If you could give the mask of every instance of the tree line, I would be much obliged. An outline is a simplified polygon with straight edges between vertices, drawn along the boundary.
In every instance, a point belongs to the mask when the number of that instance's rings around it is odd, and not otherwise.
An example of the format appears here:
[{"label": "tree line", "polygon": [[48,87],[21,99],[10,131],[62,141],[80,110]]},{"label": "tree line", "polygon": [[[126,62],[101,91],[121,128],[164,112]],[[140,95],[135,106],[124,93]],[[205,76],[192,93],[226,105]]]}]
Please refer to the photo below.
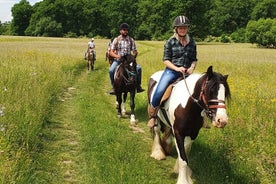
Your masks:
[{"label": "tree line", "polygon": [[44,0],[31,6],[27,0],[22,0],[12,7],[12,14],[13,18],[10,23],[1,23],[0,34],[5,34],[25,36],[75,37],[85,36],[92,37],[112,38],[118,34],[118,27],[120,23],[126,22],[131,26],[130,33],[135,39],[144,40],[164,40],[173,34],[172,23],[175,17],[179,15],[185,15],[190,19],[191,23],[190,34],[196,39],[200,41],[215,41],[218,39],[223,42],[233,41],[238,42],[246,42],[257,43],[260,45],[270,45],[275,46],[276,24],[276,0],[77,0]]}]

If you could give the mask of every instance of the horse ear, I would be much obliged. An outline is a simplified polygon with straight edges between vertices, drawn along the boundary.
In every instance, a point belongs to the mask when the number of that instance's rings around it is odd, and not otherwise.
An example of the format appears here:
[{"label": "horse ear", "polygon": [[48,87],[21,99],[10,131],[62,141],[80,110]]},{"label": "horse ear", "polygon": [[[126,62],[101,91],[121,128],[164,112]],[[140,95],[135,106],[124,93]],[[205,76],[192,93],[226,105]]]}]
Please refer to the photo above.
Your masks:
[{"label": "horse ear", "polygon": [[224,75],[225,81],[227,81],[228,77],[228,75]]},{"label": "horse ear", "polygon": [[213,71],[212,66],[209,66],[207,70],[207,73],[208,79],[212,78],[213,74]]}]

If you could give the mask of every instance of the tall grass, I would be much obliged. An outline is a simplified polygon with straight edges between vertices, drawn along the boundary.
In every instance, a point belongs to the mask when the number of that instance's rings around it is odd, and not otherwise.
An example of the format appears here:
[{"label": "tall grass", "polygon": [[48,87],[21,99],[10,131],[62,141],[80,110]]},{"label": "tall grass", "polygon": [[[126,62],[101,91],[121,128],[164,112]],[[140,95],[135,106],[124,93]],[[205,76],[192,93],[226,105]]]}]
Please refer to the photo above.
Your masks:
[{"label": "tall grass", "polygon": [[70,44],[69,40],[53,39],[25,38],[21,37],[1,37],[0,40],[1,47],[0,52],[0,84],[1,88],[0,95],[0,102],[3,113],[0,120],[1,132],[0,142],[1,148],[0,181],[11,181],[17,183],[28,183],[28,180],[36,167],[35,161],[33,157],[35,152],[39,151],[39,146],[40,142],[39,138],[43,123],[45,122],[52,112],[52,108],[58,100],[58,96],[63,90],[67,86],[73,81],[74,76],[80,69],[80,57],[69,53],[74,53],[78,52],[74,43]]},{"label": "tall grass", "polygon": [[[106,94],[110,87],[107,71],[108,66],[104,55],[108,40],[96,40],[96,49],[97,53],[96,70],[90,74],[86,73],[83,55],[86,48],[87,39],[38,38],[25,37],[0,37],[0,111],[0,183],[156,183],[175,183],[177,177],[171,174],[176,155],[175,153],[162,162],[155,161],[149,157],[151,141],[146,125],[147,117],[146,109],[147,103],[146,93],[136,95],[136,115],[139,120],[140,133],[134,133],[128,126],[128,119],[117,119],[114,104],[114,97]],[[193,146],[189,157],[195,183],[216,183],[258,183],[271,184],[276,182],[275,174],[276,160],[275,130],[276,104],[275,85],[276,51],[272,49],[261,49],[249,44],[225,44],[217,45],[198,43],[198,64],[195,72],[204,73],[209,65],[213,65],[213,69],[218,72],[229,75],[228,80],[232,95],[232,101],[228,106],[229,124],[223,129],[202,129]],[[151,74],[158,70],[165,69],[162,60],[164,42],[138,41],[137,45],[139,54],[137,59],[143,70],[142,84],[145,89]],[[77,89],[73,97],[67,93],[70,85]],[[67,95],[71,97],[66,101]]]}]

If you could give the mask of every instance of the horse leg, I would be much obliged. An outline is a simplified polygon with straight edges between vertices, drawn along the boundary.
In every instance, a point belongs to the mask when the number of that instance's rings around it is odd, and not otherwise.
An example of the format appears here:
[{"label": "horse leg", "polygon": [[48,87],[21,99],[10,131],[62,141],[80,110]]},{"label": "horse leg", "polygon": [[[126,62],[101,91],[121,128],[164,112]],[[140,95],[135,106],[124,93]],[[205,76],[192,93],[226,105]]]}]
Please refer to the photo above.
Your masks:
[{"label": "horse leg", "polygon": [[172,129],[169,127],[165,127],[162,138],[161,145],[162,143],[162,148],[163,148],[166,154],[167,155],[171,153],[172,149]]},{"label": "horse leg", "polygon": [[94,65],[95,61],[94,56],[91,62],[91,70],[94,70]]},{"label": "horse leg", "polygon": [[94,70],[95,60],[96,60],[96,56],[97,55],[93,54],[92,65],[92,70]]},{"label": "horse leg", "polygon": [[127,93],[124,93],[123,96],[122,109],[122,115],[125,116],[126,114],[126,105]]},{"label": "horse leg", "polygon": [[130,115],[131,113],[130,118],[130,123],[133,125],[137,124],[136,123],[135,114],[134,116],[135,102],[134,100],[135,96],[135,91],[131,92],[130,93],[130,103],[131,111]]},{"label": "horse leg", "polygon": [[[163,149],[161,145],[160,133],[161,129],[160,123],[158,123],[158,125],[153,127],[152,129],[153,137],[153,142],[151,156],[152,157],[157,160],[161,160],[166,159],[165,151]],[[157,121],[159,121],[158,119]]]},{"label": "horse leg", "polygon": [[89,72],[89,59],[88,57],[87,64],[87,69]]},{"label": "horse leg", "polygon": [[117,108],[118,106],[117,110],[118,109],[117,115],[120,119],[122,116],[122,112],[121,114],[122,108],[121,110],[122,98],[122,93],[116,93],[116,99],[118,103],[118,104]]},{"label": "horse leg", "polygon": [[178,173],[178,177],[177,184],[184,184],[182,183],[188,184],[192,184],[193,182],[191,178],[192,172],[188,165],[188,160],[187,156],[191,148],[193,141],[190,137],[185,137],[185,138],[177,133],[175,135],[175,140],[176,148],[178,153],[178,157],[174,168],[175,172]]}]

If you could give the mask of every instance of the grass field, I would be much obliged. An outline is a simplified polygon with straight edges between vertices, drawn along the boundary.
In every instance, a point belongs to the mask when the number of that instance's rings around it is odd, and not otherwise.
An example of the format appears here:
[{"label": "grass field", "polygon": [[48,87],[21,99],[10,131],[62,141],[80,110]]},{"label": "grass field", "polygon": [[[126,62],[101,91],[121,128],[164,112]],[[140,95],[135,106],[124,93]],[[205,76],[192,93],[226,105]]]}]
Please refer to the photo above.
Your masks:
[{"label": "grass field", "polygon": [[[84,58],[84,53],[88,39],[42,38],[0,36],[0,183],[16,183],[20,184],[39,183],[111,184],[118,183],[175,183],[177,175],[172,173],[174,163],[177,156],[175,152],[164,161],[156,161],[150,158],[151,138],[147,125],[147,102],[146,93],[136,95],[136,116],[139,120],[138,127],[134,128],[129,127],[129,119],[117,119],[114,96],[109,96],[110,85],[108,75],[108,65],[105,59],[105,51],[109,40],[101,39],[95,39],[97,56],[95,71],[87,73]],[[196,184],[276,184],[276,94],[276,49],[262,49],[250,44],[224,44],[198,43],[198,64],[195,72],[204,73],[209,65],[213,65],[214,71],[229,75],[228,81],[232,95],[231,103],[227,104],[227,112],[229,116],[229,124],[223,129],[202,129],[192,148],[190,155],[190,165],[193,172],[193,179]],[[153,72],[163,69],[162,59],[164,42],[146,41],[137,41],[139,54],[137,59],[143,70],[142,86],[146,88],[148,79]]]}]

